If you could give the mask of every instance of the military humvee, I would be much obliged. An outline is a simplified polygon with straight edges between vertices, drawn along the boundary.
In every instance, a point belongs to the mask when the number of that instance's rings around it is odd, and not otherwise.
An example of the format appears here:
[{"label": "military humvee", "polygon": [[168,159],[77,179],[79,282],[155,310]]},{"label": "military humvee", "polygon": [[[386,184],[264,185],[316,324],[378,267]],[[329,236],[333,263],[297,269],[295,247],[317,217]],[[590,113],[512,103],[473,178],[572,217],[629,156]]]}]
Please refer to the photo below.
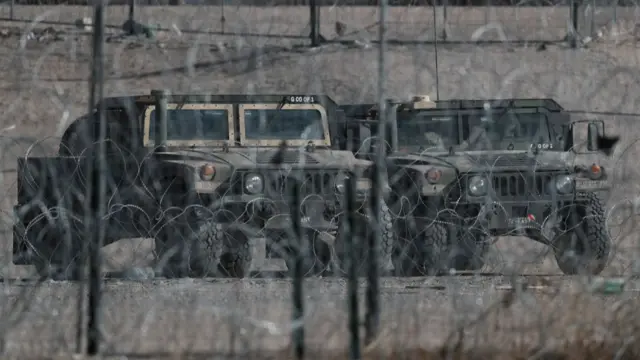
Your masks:
[{"label": "military humvee", "polygon": [[[461,270],[477,270],[482,267],[489,245],[489,238],[495,236],[522,235],[552,247],[559,268],[566,274],[585,272],[596,274],[602,271],[607,262],[611,242],[605,227],[604,201],[610,189],[607,172],[601,163],[602,157],[598,150],[598,142],[604,135],[604,123],[599,120],[572,120],[571,115],[552,99],[462,100],[432,101],[427,97],[415,97],[411,102],[387,102],[388,136],[377,144],[386,146],[389,184],[392,189],[388,203],[396,217],[395,267],[407,272],[437,273],[452,269]],[[372,104],[342,106],[348,121],[357,122],[367,135],[377,133],[378,108]],[[583,124],[588,131],[588,152],[579,152],[574,147],[574,132]],[[595,163],[584,163],[587,156],[599,158]]]},{"label": "military humvee", "polygon": [[[307,264],[308,271],[322,271],[330,261],[329,247],[315,235],[322,232],[335,232],[338,226],[344,179],[365,170],[372,163],[357,159],[352,152],[337,149],[332,140],[338,108],[329,97],[320,95],[210,95],[170,95],[160,90],[148,95],[104,99],[108,129],[106,149],[109,168],[107,181],[108,203],[107,208],[105,245],[123,238],[138,237],[154,237],[159,269],[167,276],[198,276],[213,275],[221,268],[230,276],[245,276],[251,267],[252,253],[249,243],[250,238],[286,239],[292,224],[290,215],[291,189],[298,186],[302,198],[301,211],[302,228],[309,236],[316,259]],[[80,118],[68,127],[62,138],[58,156],[46,158],[27,157],[18,159],[19,174],[13,249],[14,264],[35,264],[41,273],[70,274],[59,269],[77,269],[75,259],[83,244],[83,219],[96,209],[85,209],[86,169],[95,159],[86,157],[87,146],[93,146],[98,133],[94,130],[85,142],[84,129],[97,129],[98,120],[95,113]],[[286,260],[293,244],[279,241],[280,245],[257,250],[262,253],[278,253]],[[366,194],[367,183],[358,181],[359,194]],[[284,149],[279,146],[284,140],[288,146]]]}]

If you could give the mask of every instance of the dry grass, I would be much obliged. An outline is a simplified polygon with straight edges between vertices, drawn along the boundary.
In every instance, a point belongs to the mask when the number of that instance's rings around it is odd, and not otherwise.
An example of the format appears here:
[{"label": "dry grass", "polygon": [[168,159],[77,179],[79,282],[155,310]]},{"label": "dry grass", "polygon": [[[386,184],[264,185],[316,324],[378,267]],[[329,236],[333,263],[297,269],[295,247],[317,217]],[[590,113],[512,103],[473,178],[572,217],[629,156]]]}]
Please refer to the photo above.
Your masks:
[{"label": "dry grass", "polygon": [[[634,337],[640,324],[636,314],[638,281],[630,282],[628,291],[618,295],[604,296],[588,292],[573,279],[545,279],[546,287],[513,293],[498,288],[504,279],[461,279],[443,278],[426,280],[435,284],[425,284],[423,279],[404,280],[384,279],[382,286],[381,334],[377,340],[362,351],[370,356],[403,352],[409,349],[438,350],[445,344],[447,349],[478,352],[500,350],[506,355],[519,353],[522,357],[533,352],[561,352],[580,347],[585,351],[603,347],[602,352],[617,347],[635,355],[639,349]],[[123,282],[107,284],[105,288],[103,330],[105,335],[104,350],[107,354],[126,354],[133,357],[160,354],[208,353],[235,354],[239,358],[255,358],[290,349],[290,285],[287,281],[255,280],[251,281],[187,281],[179,282],[155,281],[144,284]],[[3,335],[6,354],[32,357],[75,352],[76,285],[46,283],[23,294],[15,287],[3,298],[5,319],[18,318]],[[348,348],[347,316],[344,280],[308,279],[305,288],[305,327],[309,351],[324,359]],[[27,309],[21,311],[13,301],[34,301]],[[576,358],[586,353],[572,353],[569,358]]]}]

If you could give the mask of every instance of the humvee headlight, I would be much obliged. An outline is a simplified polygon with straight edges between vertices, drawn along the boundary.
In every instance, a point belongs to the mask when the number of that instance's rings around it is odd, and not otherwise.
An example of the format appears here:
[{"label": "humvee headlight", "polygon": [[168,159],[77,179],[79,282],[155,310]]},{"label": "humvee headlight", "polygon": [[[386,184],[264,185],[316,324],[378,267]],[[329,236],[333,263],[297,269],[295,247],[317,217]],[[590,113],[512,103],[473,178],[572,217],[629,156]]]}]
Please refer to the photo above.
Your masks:
[{"label": "humvee headlight", "polygon": [[210,164],[205,164],[207,165],[203,165],[200,169],[200,176],[201,180],[206,181],[210,181],[214,178],[215,174],[215,168],[214,166]]},{"label": "humvee headlight", "polygon": [[343,193],[345,190],[345,183],[349,176],[343,173],[340,173],[335,177],[334,184],[335,187],[338,192]]},{"label": "humvee headlight", "polygon": [[565,194],[572,192],[574,188],[573,178],[567,175],[564,175],[556,177],[555,184],[556,189],[558,193]]},{"label": "humvee headlight", "polygon": [[244,186],[246,191],[250,194],[256,194],[262,192],[264,188],[264,184],[263,180],[261,176],[257,174],[249,174],[245,176]]},{"label": "humvee headlight", "polygon": [[469,179],[468,185],[468,189],[469,193],[473,196],[482,196],[486,194],[488,190],[488,183],[487,179],[481,176],[474,176]]}]

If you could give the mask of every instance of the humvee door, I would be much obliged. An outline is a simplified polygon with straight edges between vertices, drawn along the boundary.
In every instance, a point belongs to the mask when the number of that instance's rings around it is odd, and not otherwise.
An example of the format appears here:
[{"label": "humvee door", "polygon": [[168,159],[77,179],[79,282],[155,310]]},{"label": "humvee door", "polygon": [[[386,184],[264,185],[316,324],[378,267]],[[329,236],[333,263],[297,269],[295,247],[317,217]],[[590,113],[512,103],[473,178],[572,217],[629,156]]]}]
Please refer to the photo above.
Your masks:
[{"label": "humvee door", "polygon": [[[229,104],[194,103],[183,104],[169,103],[167,107],[167,146],[221,146],[233,142],[235,136],[234,131],[234,120],[233,105]],[[144,118],[144,132],[143,145],[152,147],[155,145],[155,134],[157,126],[155,119],[155,105],[150,105],[145,109]]]},{"label": "humvee door", "polygon": [[247,146],[277,146],[284,140],[291,146],[303,146],[311,143],[318,146],[331,146],[331,141],[327,116],[327,112],[324,106],[320,104],[299,104],[256,103],[239,105],[239,116],[240,144]]}]

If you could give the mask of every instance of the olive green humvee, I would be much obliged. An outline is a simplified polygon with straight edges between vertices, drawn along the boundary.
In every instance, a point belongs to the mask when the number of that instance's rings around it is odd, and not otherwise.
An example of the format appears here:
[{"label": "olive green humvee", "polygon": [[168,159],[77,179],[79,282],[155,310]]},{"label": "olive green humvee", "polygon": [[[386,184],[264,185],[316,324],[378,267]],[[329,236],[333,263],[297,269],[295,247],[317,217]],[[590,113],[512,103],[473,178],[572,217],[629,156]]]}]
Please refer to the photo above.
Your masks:
[{"label": "olive green humvee", "polygon": [[[385,141],[375,139],[381,112],[375,104],[345,105],[341,107],[348,122],[356,123],[364,135],[355,136],[361,143],[368,136],[374,136],[373,146],[385,146],[390,195],[387,202],[395,217],[395,268],[405,272],[439,273],[451,270],[480,270],[490,245],[489,238],[497,236],[523,236],[550,246],[561,270],[568,274],[583,272],[595,274],[602,272],[608,259],[611,243],[605,224],[605,201],[610,190],[609,171],[602,165],[603,155],[599,153],[598,144],[604,133],[604,122],[599,120],[576,120],[556,102],[550,99],[462,100],[432,101],[427,97],[416,97],[410,102],[388,101],[385,111],[388,120]],[[579,152],[574,147],[574,131],[584,125],[588,133],[588,152]],[[586,162],[588,158],[597,158],[596,162]]]},{"label": "olive green humvee", "polygon": [[[166,276],[212,276],[220,269],[231,276],[246,276],[251,269],[261,271],[266,257],[283,260],[289,265],[291,251],[298,244],[282,240],[291,239],[292,188],[297,187],[301,195],[301,225],[312,245],[307,255],[316,254],[306,267],[309,272],[324,271],[331,261],[330,238],[317,235],[335,233],[340,221],[345,177],[357,177],[371,165],[370,161],[356,158],[352,152],[338,149],[333,142],[335,119],[340,114],[336,105],[327,95],[173,95],[157,90],[150,95],[108,98],[103,101],[106,109],[108,174],[102,175],[107,185],[107,215],[98,221],[106,222],[105,245],[124,238],[154,237],[157,257],[156,267]],[[82,117],[68,127],[62,138],[58,156],[18,158],[18,203],[15,208],[13,252],[14,264],[35,264],[41,274],[70,274],[60,269],[77,269],[77,257],[87,239],[83,238],[85,216],[95,216],[96,208],[87,208],[88,204],[97,204],[86,199],[87,169],[95,163],[97,140],[98,118],[95,113]],[[358,201],[365,202],[370,185],[366,179],[357,180]],[[250,249],[250,239],[269,239],[268,248]],[[253,253],[263,257],[252,266]],[[93,176],[93,187],[101,175],[96,172]]]}]

